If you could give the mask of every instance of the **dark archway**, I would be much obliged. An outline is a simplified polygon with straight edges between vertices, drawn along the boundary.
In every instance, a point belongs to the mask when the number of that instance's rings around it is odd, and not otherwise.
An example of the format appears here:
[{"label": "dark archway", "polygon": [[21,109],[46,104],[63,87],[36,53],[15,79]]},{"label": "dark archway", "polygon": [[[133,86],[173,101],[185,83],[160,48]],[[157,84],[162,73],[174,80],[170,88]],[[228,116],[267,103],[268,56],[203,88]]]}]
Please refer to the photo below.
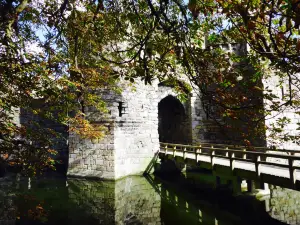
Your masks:
[{"label": "dark archway", "polygon": [[190,140],[189,136],[190,132],[188,132],[189,127],[188,126],[188,118],[186,114],[183,106],[179,100],[173,96],[169,95],[160,101],[158,105],[158,109],[159,125],[158,123],[159,140],[160,142],[175,143],[188,143]]}]

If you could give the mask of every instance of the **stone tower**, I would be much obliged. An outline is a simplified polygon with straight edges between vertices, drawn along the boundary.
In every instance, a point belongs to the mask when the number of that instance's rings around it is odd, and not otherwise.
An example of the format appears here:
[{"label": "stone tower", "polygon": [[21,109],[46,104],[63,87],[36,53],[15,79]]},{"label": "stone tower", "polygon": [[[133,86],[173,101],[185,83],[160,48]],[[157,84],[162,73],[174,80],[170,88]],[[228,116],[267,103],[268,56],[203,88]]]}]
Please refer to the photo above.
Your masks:
[{"label": "stone tower", "polygon": [[159,148],[159,141],[165,142],[195,144],[200,141],[201,137],[199,128],[201,124],[203,113],[200,102],[199,96],[195,92],[189,93],[189,97],[187,101],[183,102],[176,98],[176,94],[171,87],[165,86],[156,81],[151,85],[144,85],[142,81],[135,83],[136,91],[132,91],[131,88],[127,88],[119,95],[109,90],[103,90],[99,93],[106,102],[109,110],[109,116],[104,119],[94,110],[90,108],[84,109],[88,118],[93,123],[102,124],[106,126],[109,132],[101,141],[86,140],[82,139],[72,134],[69,137],[69,162],[68,175],[72,176],[93,177],[107,179],[118,179],[125,176],[136,174],[142,174],[150,164]]}]

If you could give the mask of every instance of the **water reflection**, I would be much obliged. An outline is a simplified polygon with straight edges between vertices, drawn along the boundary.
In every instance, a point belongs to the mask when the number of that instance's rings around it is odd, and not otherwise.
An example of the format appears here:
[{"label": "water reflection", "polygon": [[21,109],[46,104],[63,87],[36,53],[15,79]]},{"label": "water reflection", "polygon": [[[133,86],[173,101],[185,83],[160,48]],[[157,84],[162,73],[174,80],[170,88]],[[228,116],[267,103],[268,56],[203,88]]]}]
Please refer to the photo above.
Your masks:
[{"label": "water reflection", "polygon": [[8,191],[12,184],[12,183],[8,181],[4,180],[4,181],[0,183],[0,224],[2,225],[6,225],[15,224],[16,216],[16,209],[13,200],[8,194],[7,189]]},{"label": "water reflection", "polygon": [[259,202],[249,195],[233,196],[225,190],[217,191],[210,189],[196,187],[189,183],[173,180],[164,181],[151,176],[146,177],[134,176],[125,178],[115,182],[107,181],[90,181],[78,179],[63,179],[54,179],[32,180],[30,189],[28,189],[28,182],[17,183],[13,181],[0,182],[0,224],[50,224],[70,224],[74,225],[85,224],[93,225],[106,224],[123,224],[128,225],[139,224],[149,224],[154,225],[158,224],[169,225],[183,224],[226,225],[268,224],[272,225],[283,224],[280,220],[292,224],[299,224],[298,213],[300,198],[300,192],[292,192],[273,187],[270,198]]},{"label": "water reflection", "polygon": [[92,218],[100,224],[160,224],[160,210],[161,200],[159,195],[147,181],[144,177],[127,177],[127,178],[114,182],[85,181],[81,180],[69,180],[69,201],[80,207],[76,207],[77,213],[72,212],[72,216],[77,214],[78,218],[73,218],[73,223],[76,221],[81,220],[80,211]]}]

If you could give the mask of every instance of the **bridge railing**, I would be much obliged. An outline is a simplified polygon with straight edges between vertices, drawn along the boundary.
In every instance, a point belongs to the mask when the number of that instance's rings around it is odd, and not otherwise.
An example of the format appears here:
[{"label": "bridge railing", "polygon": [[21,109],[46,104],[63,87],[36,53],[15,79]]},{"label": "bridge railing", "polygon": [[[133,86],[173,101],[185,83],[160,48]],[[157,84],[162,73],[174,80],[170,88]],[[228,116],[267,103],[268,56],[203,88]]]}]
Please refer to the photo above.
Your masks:
[{"label": "bridge railing", "polygon": [[207,143],[201,143],[201,146],[222,146],[235,149],[252,149],[256,151],[260,151],[264,152],[269,151],[273,151],[285,153],[289,153],[293,154],[298,153],[300,154],[300,150],[285,149],[273,148],[264,147],[252,146],[249,147],[236,145],[223,144]]},{"label": "bridge railing", "polygon": [[[203,156],[210,157],[210,161],[212,168],[215,163],[215,159],[225,159],[229,160],[231,170],[234,170],[236,162],[242,162],[251,163],[255,165],[255,171],[258,177],[261,173],[261,166],[266,165],[289,169],[289,174],[291,182],[295,185],[297,177],[296,176],[296,170],[300,170],[300,166],[294,162],[300,162],[300,156],[295,156],[296,153],[300,154],[300,150],[276,150],[265,148],[256,148],[253,150],[248,150],[244,147],[238,147],[231,145],[217,144],[205,143],[197,146],[195,145],[188,145],[168,143],[160,143],[160,152],[166,154],[177,156],[181,156],[185,159],[187,158],[191,158],[196,160],[196,162],[201,161],[200,157]],[[268,161],[267,158],[273,158],[286,161],[286,163]],[[268,153],[271,151],[277,153]]]},{"label": "bridge railing", "polygon": [[162,145],[166,144],[170,146],[178,146],[192,148],[200,148],[198,147],[205,148],[210,148],[229,149],[233,149],[237,150],[261,152],[267,153],[268,152],[285,154],[290,155],[300,155],[300,150],[282,149],[273,148],[261,147],[250,147],[235,145],[222,144],[214,143],[202,143],[199,145],[188,145],[169,143],[165,143],[161,142],[160,144]]}]

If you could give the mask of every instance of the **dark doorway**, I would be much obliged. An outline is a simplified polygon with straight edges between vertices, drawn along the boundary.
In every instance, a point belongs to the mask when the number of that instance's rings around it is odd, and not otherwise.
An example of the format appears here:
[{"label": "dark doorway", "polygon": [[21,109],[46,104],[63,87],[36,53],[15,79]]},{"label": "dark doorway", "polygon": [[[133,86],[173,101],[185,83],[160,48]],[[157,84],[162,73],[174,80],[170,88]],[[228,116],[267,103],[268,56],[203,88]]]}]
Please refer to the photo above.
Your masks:
[{"label": "dark doorway", "polygon": [[188,122],[184,107],[178,99],[170,95],[160,101],[158,105],[158,109],[159,125],[158,123],[159,140],[160,142],[175,143],[189,143],[189,133],[187,123]]}]

